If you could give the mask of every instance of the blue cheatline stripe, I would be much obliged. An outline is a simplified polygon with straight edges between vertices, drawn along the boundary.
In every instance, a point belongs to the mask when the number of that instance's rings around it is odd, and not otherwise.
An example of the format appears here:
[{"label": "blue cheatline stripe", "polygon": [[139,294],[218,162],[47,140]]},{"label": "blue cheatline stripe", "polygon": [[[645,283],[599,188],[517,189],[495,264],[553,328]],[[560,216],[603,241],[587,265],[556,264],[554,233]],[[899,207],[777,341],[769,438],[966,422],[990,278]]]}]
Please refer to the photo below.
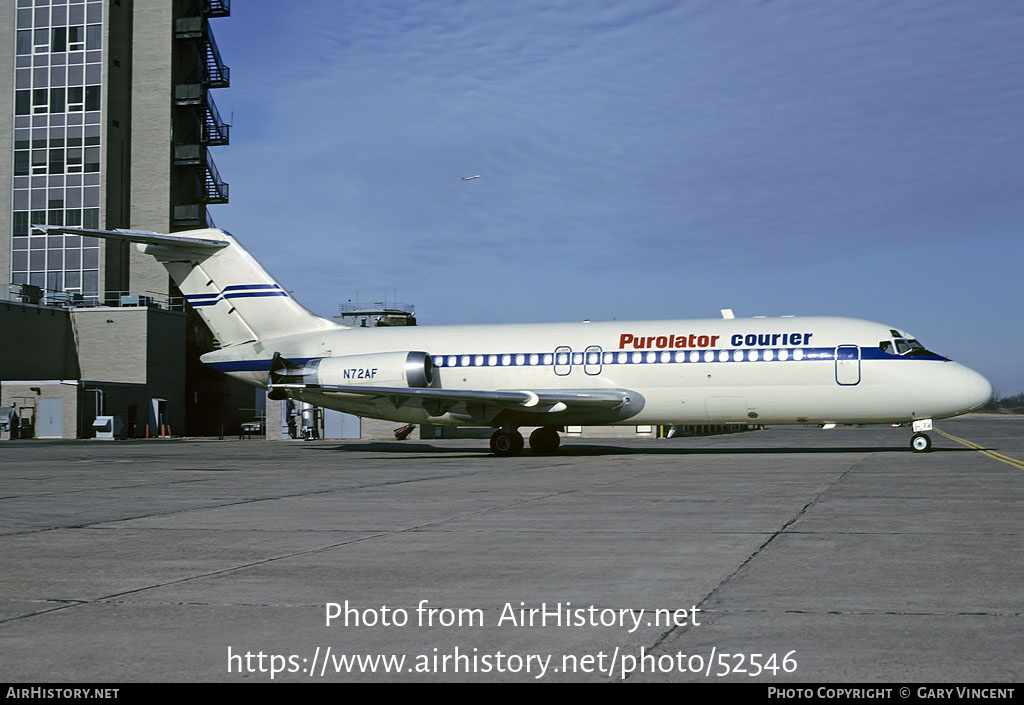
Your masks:
[{"label": "blue cheatline stripe", "polygon": [[[570,353],[484,353],[434,354],[432,358],[436,367],[498,367],[545,366],[556,364],[560,366],[599,365],[677,364],[745,363],[803,361],[831,361],[835,359],[835,347],[820,348],[789,347],[785,348],[742,348],[712,349],[604,351],[597,353],[575,352],[571,353],[571,361],[564,356]],[[899,356],[886,354],[876,348],[863,347],[859,359],[881,359],[902,360],[915,359],[946,360],[940,356]],[[847,359],[857,360],[858,356]]]},{"label": "blue cheatline stripe", "polygon": [[287,293],[283,291],[268,291],[264,292],[241,292],[227,293],[223,294],[223,299],[244,298],[275,297],[287,297]]},{"label": "blue cheatline stripe", "polygon": [[228,286],[223,289],[224,292],[245,289],[275,289],[279,290],[282,288],[277,284],[253,284],[249,285],[234,285]]},{"label": "blue cheatline stripe", "polygon": [[[206,363],[211,367],[217,370],[225,372],[234,371],[269,371],[272,361],[271,359],[264,360],[255,360],[233,361]],[[300,358],[288,358],[288,360],[296,365],[302,365],[310,361],[319,358],[302,357]]]},{"label": "blue cheatline stripe", "polygon": [[251,284],[247,285],[232,285],[224,288],[223,292],[190,294],[184,294],[185,299],[195,308],[214,305],[223,300],[241,298],[288,297],[287,293],[277,284]]},{"label": "blue cheatline stripe", "polygon": [[[578,363],[573,363],[573,367],[602,365],[727,364],[745,363],[749,364],[783,362],[830,361],[835,360],[835,348],[734,348],[730,349],[704,350],[604,351],[599,361]],[[552,367],[555,363],[552,353],[494,353],[450,354],[431,355],[435,367],[441,368],[488,367]],[[949,359],[938,355],[901,356],[884,353],[878,348],[862,347],[860,360],[914,360],[945,361]],[[215,369],[222,371],[258,371],[269,370],[271,359],[208,363]],[[288,358],[294,363],[303,364],[315,358]],[[713,352],[712,359],[705,360],[705,352]],[[798,359],[794,357],[794,352],[800,350],[802,356]],[[696,360],[691,359],[691,352],[699,353]],[[736,359],[736,352],[743,352],[742,359]],[[780,359],[779,354],[785,350],[786,359]],[[770,360],[765,358],[765,352],[772,352]],[[750,359],[750,352],[756,352],[756,359]],[[662,359],[662,353],[668,353],[667,359]],[[536,356],[536,362],[530,362],[531,356]],[[522,362],[517,361],[517,356],[522,356]],[[469,358],[463,365],[463,357]],[[566,367],[570,363],[560,363]]]}]

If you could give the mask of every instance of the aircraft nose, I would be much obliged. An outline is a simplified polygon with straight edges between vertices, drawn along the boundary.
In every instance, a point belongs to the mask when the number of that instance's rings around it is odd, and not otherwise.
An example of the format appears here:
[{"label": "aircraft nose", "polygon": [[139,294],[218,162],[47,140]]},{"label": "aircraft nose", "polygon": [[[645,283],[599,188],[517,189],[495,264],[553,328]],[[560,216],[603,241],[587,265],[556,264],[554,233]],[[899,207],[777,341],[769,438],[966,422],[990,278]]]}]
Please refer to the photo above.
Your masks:
[{"label": "aircraft nose", "polygon": [[988,402],[992,397],[993,393],[993,389],[989,381],[982,375],[970,369],[965,369],[966,409],[972,410],[982,406]]}]

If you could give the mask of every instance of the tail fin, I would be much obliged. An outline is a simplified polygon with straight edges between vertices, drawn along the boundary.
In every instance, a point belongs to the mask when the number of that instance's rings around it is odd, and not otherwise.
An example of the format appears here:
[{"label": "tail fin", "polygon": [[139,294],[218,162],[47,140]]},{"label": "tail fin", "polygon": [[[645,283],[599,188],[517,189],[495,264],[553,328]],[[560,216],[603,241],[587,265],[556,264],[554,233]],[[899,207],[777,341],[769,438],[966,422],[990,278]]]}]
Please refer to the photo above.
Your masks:
[{"label": "tail fin", "polygon": [[290,334],[339,328],[338,324],[311,313],[291,297],[228,232],[217,229],[192,230],[173,234],[162,234],[137,230],[104,230],[38,225],[41,230],[133,241],[141,251],[153,256],[163,264],[186,299],[205,322],[222,347]]}]

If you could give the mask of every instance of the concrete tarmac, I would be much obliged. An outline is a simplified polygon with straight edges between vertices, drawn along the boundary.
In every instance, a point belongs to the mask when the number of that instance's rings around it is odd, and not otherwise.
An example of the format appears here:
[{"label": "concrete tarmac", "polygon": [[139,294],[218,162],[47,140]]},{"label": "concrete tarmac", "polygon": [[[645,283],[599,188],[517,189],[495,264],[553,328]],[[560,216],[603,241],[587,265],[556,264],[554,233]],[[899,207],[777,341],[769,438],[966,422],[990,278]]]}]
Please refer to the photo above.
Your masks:
[{"label": "concrete tarmac", "polygon": [[[211,441],[14,441],[0,446],[0,680],[9,682],[320,681],[546,681],[1011,682],[1024,678],[1024,544],[1020,522],[1024,498],[1024,417],[973,416],[936,423],[938,429],[982,447],[982,451],[935,432],[930,454],[910,453],[908,428],[787,428],[713,437],[633,441],[567,439],[559,456],[490,457],[485,441],[321,442]],[[328,625],[326,615],[332,602],[341,614]]]}]

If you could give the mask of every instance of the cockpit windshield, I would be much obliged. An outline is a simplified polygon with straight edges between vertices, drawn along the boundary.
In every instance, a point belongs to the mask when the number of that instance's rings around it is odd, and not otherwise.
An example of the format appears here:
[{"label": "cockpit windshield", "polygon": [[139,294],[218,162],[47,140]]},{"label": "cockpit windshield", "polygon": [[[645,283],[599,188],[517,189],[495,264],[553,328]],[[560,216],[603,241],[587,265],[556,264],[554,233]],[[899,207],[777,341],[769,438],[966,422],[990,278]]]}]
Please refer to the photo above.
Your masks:
[{"label": "cockpit windshield", "polygon": [[890,354],[915,356],[922,355],[937,355],[926,349],[920,342],[915,339],[909,339],[897,338],[893,341],[881,341],[879,346],[881,350]]}]

